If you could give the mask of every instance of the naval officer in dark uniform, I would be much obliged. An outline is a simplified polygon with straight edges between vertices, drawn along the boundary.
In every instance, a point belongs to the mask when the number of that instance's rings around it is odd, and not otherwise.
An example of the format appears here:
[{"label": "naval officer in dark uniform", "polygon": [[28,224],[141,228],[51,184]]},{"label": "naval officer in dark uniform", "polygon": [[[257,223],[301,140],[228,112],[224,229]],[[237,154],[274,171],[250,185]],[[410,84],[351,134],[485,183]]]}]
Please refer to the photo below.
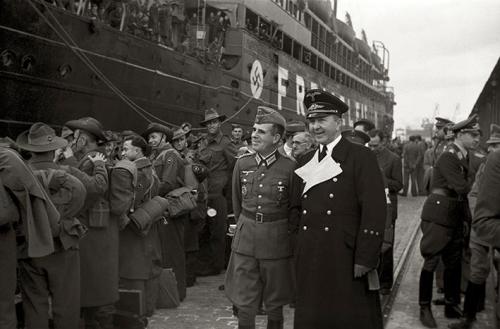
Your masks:
[{"label": "naval officer in dark uniform", "polygon": [[376,269],[380,255],[386,218],[386,200],[382,175],[373,152],[368,148],[350,142],[341,136],[342,114],[348,110],[348,106],[338,98],[324,91],[318,89],[307,91],[304,99],[310,130],[321,147],[316,151],[310,152],[298,160],[296,182],[302,210],[296,248],[296,269],[297,285],[294,329],[343,329],[382,328],[383,324],[379,296],[377,289]]},{"label": "naval officer in dark uniform", "polygon": [[423,325],[432,329],[437,326],[430,307],[432,299],[433,281],[433,273],[438,265],[440,258],[444,262],[444,269],[445,317],[450,318],[457,318],[461,316],[459,306],[460,302],[462,249],[464,241],[464,225],[470,223],[471,217],[467,199],[467,194],[472,186],[469,178],[469,150],[474,147],[479,138],[479,130],[473,116],[472,117],[453,126],[452,130],[456,135],[456,139],[439,157],[433,169],[433,176],[431,184],[431,193],[424,204],[421,216],[422,220],[421,226],[423,234],[420,247],[421,253],[425,260],[421,273],[419,292],[420,318]]},{"label": "naval officer in dark uniform", "polygon": [[268,319],[267,329],[283,329],[283,306],[291,302],[293,295],[291,268],[292,252],[289,229],[298,218],[298,210],[290,207],[292,180],[296,164],[293,159],[281,154],[278,150],[279,144],[285,130],[286,121],[278,112],[266,107],[259,107],[252,133],[252,146],[256,153],[246,154],[238,159],[234,168],[232,184],[234,213],[237,220],[237,226],[232,245],[232,250],[225,281],[226,295],[238,309],[238,329],[255,329],[255,318],[261,301],[263,301]]}]

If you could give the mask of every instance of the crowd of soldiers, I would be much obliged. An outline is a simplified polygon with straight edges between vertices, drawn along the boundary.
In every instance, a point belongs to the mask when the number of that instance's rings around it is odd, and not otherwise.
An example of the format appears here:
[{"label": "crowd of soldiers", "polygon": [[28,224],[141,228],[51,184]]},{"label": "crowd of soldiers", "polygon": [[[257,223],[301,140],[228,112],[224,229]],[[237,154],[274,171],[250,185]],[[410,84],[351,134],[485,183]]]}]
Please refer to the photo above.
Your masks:
[{"label": "crowd of soldiers", "polygon": [[[224,291],[231,303],[240,329],[255,329],[255,317],[263,306],[269,329],[283,328],[283,305],[295,305],[294,328],[383,328],[379,294],[389,294],[393,285],[393,249],[399,191],[403,188],[403,160],[389,149],[388,137],[366,118],[356,122],[353,129],[342,130],[342,114],[349,110],[346,104],[325,90],[307,90],[304,100],[307,122],[285,120],[278,111],[259,105],[251,134],[245,134],[243,126],[233,123],[230,138],[221,131],[227,117],[213,109],[206,110],[201,125],[207,132],[195,134],[189,122],[176,129],[152,122],[141,133],[127,130],[120,133],[107,131],[97,119],[86,117],[66,122],[59,134],[47,124],[36,123],[13,140],[5,136],[0,142],[0,254],[1,270],[0,328],[16,328],[16,317],[25,328],[70,328],[102,328],[127,327],[131,321],[145,321],[157,308],[174,307],[186,298],[187,288],[195,284],[197,276],[225,275]],[[462,280],[467,283],[463,320],[453,328],[469,328],[484,303],[485,282],[488,274],[490,246],[498,243],[494,219],[498,214],[498,197],[492,190],[490,178],[498,178],[500,133],[495,125],[487,142],[491,156],[478,158],[479,131],[475,116],[456,124],[437,117],[435,145],[425,152],[429,194],[422,211],[422,232],[421,251],[425,261],[421,272],[419,298],[422,324],[436,328],[431,309],[434,272],[442,267],[445,315],[454,319],[463,315],[459,306]],[[139,297],[132,316],[123,301],[132,293]],[[22,317],[15,307],[15,293],[22,297]],[[226,250],[227,235],[232,235],[231,250]],[[453,139],[442,131],[446,126],[453,134]],[[228,218],[234,217],[236,225],[229,225]],[[418,144],[405,147],[406,154]],[[462,262],[471,269],[462,272]],[[475,225],[471,231],[472,213]]]},{"label": "crowd of soldiers", "polygon": [[[184,0],[48,0],[44,1],[58,7],[80,15],[93,18],[96,29],[98,24],[104,24],[144,39],[150,40],[158,44],[173,48],[186,54],[199,56],[201,60],[220,61],[220,53],[224,45],[225,33],[231,25],[229,16],[224,11],[212,10],[206,13],[206,22],[201,18],[203,12],[196,9],[186,9]],[[206,32],[206,44],[197,42],[197,28]],[[201,51],[205,51],[203,57]]]}]

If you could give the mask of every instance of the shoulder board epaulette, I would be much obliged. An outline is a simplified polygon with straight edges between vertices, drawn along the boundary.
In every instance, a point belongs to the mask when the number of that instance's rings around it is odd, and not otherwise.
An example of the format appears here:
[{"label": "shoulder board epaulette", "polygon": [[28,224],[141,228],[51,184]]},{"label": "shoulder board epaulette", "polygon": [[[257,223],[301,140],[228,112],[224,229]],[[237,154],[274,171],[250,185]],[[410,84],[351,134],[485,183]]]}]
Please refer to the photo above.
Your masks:
[{"label": "shoulder board epaulette", "polygon": [[236,157],[238,159],[245,158],[256,154],[254,153],[246,152],[248,153],[245,153]]},{"label": "shoulder board epaulette", "polygon": [[484,154],[477,152],[475,152],[474,155],[475,156],[478,158],[483,158],[486,156]]}]

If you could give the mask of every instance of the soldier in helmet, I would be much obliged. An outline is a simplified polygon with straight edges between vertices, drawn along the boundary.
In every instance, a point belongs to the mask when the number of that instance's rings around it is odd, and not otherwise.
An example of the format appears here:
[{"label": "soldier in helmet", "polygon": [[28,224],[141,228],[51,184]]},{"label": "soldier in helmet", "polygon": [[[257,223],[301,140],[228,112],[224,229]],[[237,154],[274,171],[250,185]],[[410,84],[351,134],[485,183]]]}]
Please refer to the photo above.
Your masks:
[{"label": "soldier in helmet", "polygon": [[283,329],[283,312],[282,307],[292,301],[293,293],[291,270],[292,251],[290,241],[289,226],[298,216],[297,210],[291,208],[292,192],[292,180],[295,163],[293,159],[281,154],[277,149],[285,129],[286,121],[278,112],[266,107],[259,107],[252,132],[252,144],[256,153],[241,156],[237,161],[233,174],[233,201],[235,216],[237,220],[236,232],[233,239],[231,255],[226,276],[225,289],[228,297],[238,310],[239,329],[255,328],[255,319],[261,300],[263,300],[268,318],[268,329]]},{"label": "soldier in helmet", "polygon": [[470,213],[467,200],[467,194],[472,186],[468,176],[469,166],[469,152],[475,145],[479,137],[479,131],[475,118],[473,117],[453,125],[452,130],[456,136],[455,140],[439,157],[433,169],[433,176],[431,188],[431,193],[425,201],[421,216],[422,220],[421,226],[423,234],[420,247],[424,262],[420,278],[419,298],[420,312],[420,320],[424,326],[432,328],[437,326],[431,310],[434,271],[435,271],[441,258],[444,266],[445,317],[450,318],[459,318],[462,314],[460,309],[461,271],[462,252],[464,240],[464,234],[470,222]]}]

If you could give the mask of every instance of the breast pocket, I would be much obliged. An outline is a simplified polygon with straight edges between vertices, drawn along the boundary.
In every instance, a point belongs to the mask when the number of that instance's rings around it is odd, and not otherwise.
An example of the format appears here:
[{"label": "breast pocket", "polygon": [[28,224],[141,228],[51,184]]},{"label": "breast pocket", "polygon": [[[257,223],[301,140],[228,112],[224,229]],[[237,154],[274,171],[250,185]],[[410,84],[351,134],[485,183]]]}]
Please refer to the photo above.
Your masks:
[{"label": "breast pocket", "polygon": [[240,174],[240,179],[241,193],[242,199],[248,199],[251,195],[253,190],[253,186],[254,180],[253,176],[251,175]]}]

